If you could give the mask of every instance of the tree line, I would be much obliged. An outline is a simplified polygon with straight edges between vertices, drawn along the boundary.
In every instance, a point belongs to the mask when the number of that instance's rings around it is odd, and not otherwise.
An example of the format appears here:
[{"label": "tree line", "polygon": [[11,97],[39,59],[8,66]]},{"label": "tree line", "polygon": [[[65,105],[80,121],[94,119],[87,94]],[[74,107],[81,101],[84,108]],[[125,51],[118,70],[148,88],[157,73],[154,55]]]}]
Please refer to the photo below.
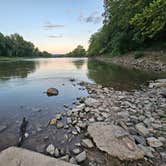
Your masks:
[{"label": "tree line", "polygon": [[8,35],[10,36],[4,36],[1,32],[0,35],[0,56],[17,57],[47,57],[51,56],[51,54],[45,51],[41,52],[37,47],[35,47],[33,43],[24,40],[23,37],[16,33],[14,34]]},{"label": "tree line", "polygon": [[104,19],[103,26],[99,31],[92,35],[89,41],[89,47],[87,53],[89,56],[106,54],[109,53],[109,55],[118,55],[126,53],[130,51],[143,50],[149,48],[157,47],[162,48],[166,47],[166,0],[104,0],[104,7],[105,11],[103,14]]}]

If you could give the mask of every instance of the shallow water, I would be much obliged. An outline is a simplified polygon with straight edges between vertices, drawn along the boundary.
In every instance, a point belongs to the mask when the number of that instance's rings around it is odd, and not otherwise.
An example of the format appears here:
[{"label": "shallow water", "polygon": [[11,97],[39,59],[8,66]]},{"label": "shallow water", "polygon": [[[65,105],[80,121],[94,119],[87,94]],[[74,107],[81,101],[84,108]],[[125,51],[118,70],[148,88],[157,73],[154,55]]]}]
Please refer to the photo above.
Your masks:
[{"label": "shallow water", "polygon": [[[68,105],[71,109],[74,105],[72,103],[79,97],[88,95],[86,90],[82,89],[77,83],[84,81],[101,84],[105,86],[110,86],[119,90],[131,90],[137,88],[146,83],[150,80],[165,77],[162,75],[157,75],[141,72],[137,70],[128,70],[115,65],[107,64],[84,58],[49,58],[47,59],[28,59],[12,62],[0,62],[0,125],[4,124],[7,125],[7,129],[0,133],[0,150],[10,145],[14,145],[18,138],[18,133],[20,122],[24,116],[29,120],[29,133],[34,133],[31,141],[27,142],[26,146],[30,147],[39,137],[38,131],[41,134],[47,134],[48,131],[44,130],[50,118],[54,116],[56,112],[64,111],[64,104]],[[55,87],[60,91],[58,96],[49,97],[44,93],[49,87]],[[69,81],[71,78],[75,78],[74,82]]]}]

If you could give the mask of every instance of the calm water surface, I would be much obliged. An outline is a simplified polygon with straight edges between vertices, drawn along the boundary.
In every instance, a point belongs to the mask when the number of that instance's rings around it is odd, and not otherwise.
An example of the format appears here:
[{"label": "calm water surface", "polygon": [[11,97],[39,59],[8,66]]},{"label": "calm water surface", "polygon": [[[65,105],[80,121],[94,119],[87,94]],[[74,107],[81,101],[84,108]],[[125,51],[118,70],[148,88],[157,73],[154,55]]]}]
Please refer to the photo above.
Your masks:
[{"label": "calm water surface", "polygon": [[[29,133],[36,133],[36,129],[40,132],[47,124],[50,118],[54,116],[56,112],[64,111],[63,104],[69,105],[69,107],[73,107],[72,103],[76,100],[77,97],[86,96],[88,95],[86,90],[82,90],[80,86],[76,84],[80,82],[80,81],[84,81],[101,84],[105,86],[111,86],[119,90],[131,90],[137,88],[139,88],[142,84],[146,84],[148,80],[165,77],[163,75],[159,75],[149,74],[135,70],[130,70],[119,67],[114,65],[106,64],[85,58],[51,58],[47,59],[29,59],[12,62],[0,62],[0,125],[7,124],[7,129],[0,133],[0,150],[10,145],[13,145],[17,139],[19,126],[23,116],[25,116],[28,118],[30,125],[29,129]],[[54,97],[48,97],[44,92],[51,87],[56,87],[59,91],[59,95]],[[71,82],[69,78],[73,78],[77,81]]]}]

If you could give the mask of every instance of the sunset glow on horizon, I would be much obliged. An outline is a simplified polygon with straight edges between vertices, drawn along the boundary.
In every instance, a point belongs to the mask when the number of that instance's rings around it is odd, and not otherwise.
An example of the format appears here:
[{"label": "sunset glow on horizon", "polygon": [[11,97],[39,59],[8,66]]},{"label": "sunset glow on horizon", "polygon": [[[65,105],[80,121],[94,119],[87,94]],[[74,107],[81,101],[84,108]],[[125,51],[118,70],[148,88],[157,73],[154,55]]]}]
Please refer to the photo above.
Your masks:
[{"label": "sunset glow on horizon", "polygon": [[91,35],[97,31],[102,25],[103,1],[101,0],[65,0],[46,0],[48,1],[34,0],[36,1],[31,0],[27,1],[23,0],[14,0],[11,2],[10,0],[6,0],[1,3],[0,8],[1,12],[6,14],[0,16],[1,24],[1,32],[5,35],[9,35],[15,33],[17,33],[23,36],[25,40],[30,41],[38,48],[43,51],[47,51],[51,53],[59,54],[63,54],[71,51],[78,45],[83,45],[87,50],[88,46],[88,41]]}]

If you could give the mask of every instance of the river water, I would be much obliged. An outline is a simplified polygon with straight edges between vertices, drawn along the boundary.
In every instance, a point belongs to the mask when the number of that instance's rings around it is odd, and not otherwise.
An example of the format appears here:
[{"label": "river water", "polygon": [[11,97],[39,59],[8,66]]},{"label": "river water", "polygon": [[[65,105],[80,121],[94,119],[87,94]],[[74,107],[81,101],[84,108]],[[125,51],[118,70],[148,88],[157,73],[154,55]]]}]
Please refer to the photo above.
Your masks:
[{"label": "river water", "polygon": [[[51,58],[45,59],[38,58],[40,59],[24,59],[17,61],[1,61],[0,64],[0,126],[5,125],[6,129],[0,132],[0,150],[17,143],[20,123],[23,117],[27,118],[29,122],[28,132],[30,136],[29,142],[27,141],[24,146],[34,149],[30,147],[39,139],[39,134],[48,134],[44,129],[48,122],[55,114],[55,113],[64,111],[64,104],[69,106],[69,109],[73,107],[77,97],[88,96],[87,91],[77,84],[81,81],[84,81],[101,84],[105,86],[110,86],[118,90],[133,90],[147,84],[147,81],[164,77],[161,75],[156,75],[152,73],[146,73],[135,70],[130,70],[114,65],[87,59],[88,58]],[[50,86],[59,89],[59,96],[48,97],[45,92]],[[72,78],[76,80],[73,82],[69,81]]]}]

